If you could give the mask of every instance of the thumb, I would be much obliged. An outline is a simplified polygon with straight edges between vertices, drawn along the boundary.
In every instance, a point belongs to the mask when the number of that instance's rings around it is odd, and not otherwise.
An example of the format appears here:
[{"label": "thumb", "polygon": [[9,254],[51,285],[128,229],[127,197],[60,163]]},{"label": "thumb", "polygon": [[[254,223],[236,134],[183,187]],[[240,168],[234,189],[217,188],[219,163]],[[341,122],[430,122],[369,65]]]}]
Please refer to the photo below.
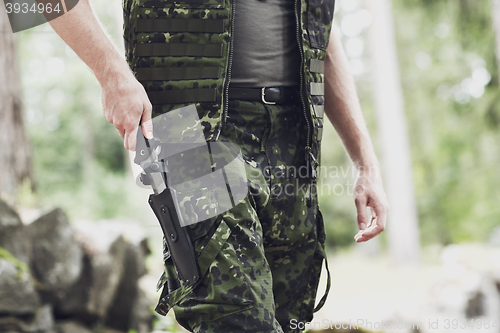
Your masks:
[{"label": "thumb", "polygon": [[144,110],[142,116],[142,125],[141,123],[143,133],[145,138],[150,139],[154,138],[153,137],[153,133],[152,114],[152,106],[151,104],[148,100],[147,102],[144,106]]}]

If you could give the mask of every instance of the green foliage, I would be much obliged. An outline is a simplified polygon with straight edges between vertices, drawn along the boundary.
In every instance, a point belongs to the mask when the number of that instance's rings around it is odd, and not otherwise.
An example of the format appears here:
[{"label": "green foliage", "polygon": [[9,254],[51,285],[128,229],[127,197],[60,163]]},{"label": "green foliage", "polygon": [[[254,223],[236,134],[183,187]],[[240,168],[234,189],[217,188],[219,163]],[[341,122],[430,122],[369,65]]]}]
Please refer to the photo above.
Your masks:
[{"label": "green foliage", "polygon": [[19,260],[10,253],[9,251],[2,247],[0,247],[0,259],[3,259],[8,261],[14,265],[17,269],[18,270],[17,277],[20,278],[25,274],[29,274],[30,271],[28,266],[23,262]]},{"label": "green foliage", "polygon": [[[495,42],[489,1],[463,0],[392,0],[400,68],[412,154],[414,177],[422,244],[470,241],[486,241],[492,229],[500,224],[500,207],[497,202],[500,197],[500,178],[497,173],[500,160],[500,94],[494,49]],[[352,238],[357,231],[355,219],[354,203],[350,195],[323,194],[320,200],[322,211],[327,217],[328,245],[341,246],[353,244]],[[373,109],[370,72],[370,55],[367,46],[361,57],[349,55],[351,61],[362,61],[366,67],[363,73],[356,76],[358,91],[374,144],[379,147]],[[336,136],[332,133],[325,136],[323,148],[323,164],[348,167],[349,163]],[[343,18],[363,9],[363,4],[355,8],[347,1],[339,2],[336,22],[342,28]],[[467,93],[472,78],[482,75],[491,74],[489,82],[481,93],[482,87],[473,86],[475,92]],[[366,31],[358,36],[342,35],[345,46],[353,38],[361,37],[366,44]],[[344,182],[350,177],[345,177],[339,181]]]},{"label": "green foliage", "polygon": [[[123,147],[122,139],[114,128],[102,115],[99,84],[87,67],[47,24],[41,26],[17,34],[24,96],[25,120],[30,141],[38,202],[33,202],[33,197],[23,192],[25,197],[30,198],[28,204],[42,206],[52,205],[64,207],[71,217],[98,219],[122,216],[137,217],[127,192],[134,179],[128,174],[128,154]],[[120,32],[116,23],[117,17],[120,13],[119,5],[101,1],[93,1],[100,18],[111,33],[115,42],[120,40]]]},{"label": "green foliage", "polygon": [[[498,176],[498,166],[500,161],[498,121],[500,92],[497,82],[497,71],[493,44],[495,44],[489,1],[437,1],[433,3],[424,1],[419,5],[414,1],[394,1],[400,61],[412,150],[414,171],[422,238],[424,243],[439,242],[444,244],[466,241],[485,241],[493,227],[500,225],[500,209],[496,201],[499,197],[500,180]],[[483,93],[472,97],[466,94],[468,79],[478,74],[477,70],[490,72],[491,78]],[[421,68],[415,65],[419,54],[430,59],[430,66]],[[448,27],[450,33],[439,36],[439,25]]]}]

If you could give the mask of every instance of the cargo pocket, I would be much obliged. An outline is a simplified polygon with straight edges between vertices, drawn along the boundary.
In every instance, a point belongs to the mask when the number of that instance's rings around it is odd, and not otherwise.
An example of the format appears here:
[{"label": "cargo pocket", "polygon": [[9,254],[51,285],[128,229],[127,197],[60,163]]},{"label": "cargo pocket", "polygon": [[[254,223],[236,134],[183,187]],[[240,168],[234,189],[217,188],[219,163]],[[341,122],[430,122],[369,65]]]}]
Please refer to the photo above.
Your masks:
[{"label": "cargo pocket", "polygon": [[[193,294],[193,290],[198,286],[198,283],[190,286],[183,286],[179,279],[172,259],[165,243],[164,244],[164,259],[165,269],[163,274],[158,283],[158,290],[163,287],[159,302],[154,311],[162,315],[166,315],[171,308],[189,296]],[[204,244],[196,244],[197,257],[201,275],[200,282],[207,273],[208,269],[220,251],[231,234],[231,230],[223,219],[219,219],[221,220],[209,241]]]}]

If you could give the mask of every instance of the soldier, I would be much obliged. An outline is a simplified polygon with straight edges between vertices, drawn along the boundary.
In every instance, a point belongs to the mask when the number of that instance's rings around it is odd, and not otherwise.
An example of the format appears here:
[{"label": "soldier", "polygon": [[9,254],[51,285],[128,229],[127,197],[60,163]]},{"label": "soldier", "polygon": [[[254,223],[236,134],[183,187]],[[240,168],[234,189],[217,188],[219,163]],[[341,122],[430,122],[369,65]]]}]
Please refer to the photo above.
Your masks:
[{"label": "soldier", "polygon": [[[87,0],[81,0],[74,10],[50,22],[54,29],[92,70],[101,85],[104,116],[114,125],[124,140],[124,147],[133,151],[139,121],[142,116],[142,130],[147,139],[153,136],[152,117],[189,104],[195,103],[207,141],[223,140],[238,144],[248,167],[249,193],[245,200],[229,211],[196,224],[189,230],[201,276],[190,281],[180,278],[175,263],[185,259],[172,257],[166,246],[164,250],[165,273],[158,283],[163,292],[155,311],[164,315],[173,308],[178,322],[192,332],[297,332],[313,315],[325,303],[326,293],[315,309],[316,295],[322,264],[325,259],[325,237],[323,219],[318,206],[315,188],[320,157],[320,148],[325,113],[335,127],[356,167],[370,172],[360,172],[355,183],[355,201],[359,231],[354,237],[357,242],[367,241],[384,230],[388,206],[378,168],[378,164],[361,111],[348,63],[333,24],[334,0],[125,0],[123,4],[126,60],[117,52],[100,26]],[[372,214],[367,215],[366,208],[371,207]]]}]

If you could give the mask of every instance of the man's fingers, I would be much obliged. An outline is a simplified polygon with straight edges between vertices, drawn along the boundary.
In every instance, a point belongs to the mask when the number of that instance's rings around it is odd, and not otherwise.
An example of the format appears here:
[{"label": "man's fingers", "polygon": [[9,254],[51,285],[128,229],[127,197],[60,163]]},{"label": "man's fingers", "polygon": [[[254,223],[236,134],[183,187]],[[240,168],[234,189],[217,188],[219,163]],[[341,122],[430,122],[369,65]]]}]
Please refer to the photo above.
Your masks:
[{"label": "man's fingers", "polygon": [[370,224],[368,228],[359,232],[354,237],[357,243],[358,242],[366,241],[374,237],[384,231],[385,227],[386,217],[387,219],[388,206],[383,204],[378,204],[371,209],[372,211]]},{"label": "man's fingers", "polygon": [[129,132],[125,132],[124,139],[124,148],[128,150],[129,148],[128,142],[130,134]]},{"label": "man's fingers", "polygon": [[153,127],[151,122],[152,114],[152,106],[145,91],[143,86],[138,82],[131,72],[126,71],[125,76],[111,85],[106,84],[102,86],[102,97],[103,113],[107,120],[114,125],[124,140],[124,147],[129,150],[135,150],[137,137],[137,130],[142,116],[143,123],[142,132],[146,138],[152,138]]},{"label": "man's fingers", "polygon": [[145,138],[150,139],[154,138],[153,137],[153,133],[152,114],[152,107],[150,102],[148,101],[146,105],[144,105],[144,111],[142,117],[142,130]]},{"label": "man's fingers", "polygon": [[130,134],[128,142],[128,149],[131,151],[135,151],[136,145],[137,135],[138,127],[135,127]]},{"label": "man's fingers", "polygon": [[355,198],[355,203],[357,211],[357,220],[358,226],[360,230],[364,230],[366,228],[367,224],[367,219],[366,206],[367,202],[365,197],[361,195]]},{"label": "man's fingers", "polygon": [[388,211],[389,209],[388,205],[379,204],[372,208],[377,219],[377,223],[382,229],[383,231],[385,228],[386,220]]},{"label": "man's fingers", "polygon": [[136,140],[138,127],[137,126],[134,130],[125,132],[124,143],[124,147],[129,150],[131,151],[135,151],[136,144]]},{"label": "man's fingers", "polygon": [[117,129],[117,130],[122,138],[123,140],[125,135],[125,130],[123,129]]},{"label": "man's fingers", "polygon": [[358,242],[366,241],[374,237],[379,234],[384,230],[383,227],[377,224],[379,222],[375,221],[374,222],[369,228],[359,232],[355,237],[355,241]]}]

